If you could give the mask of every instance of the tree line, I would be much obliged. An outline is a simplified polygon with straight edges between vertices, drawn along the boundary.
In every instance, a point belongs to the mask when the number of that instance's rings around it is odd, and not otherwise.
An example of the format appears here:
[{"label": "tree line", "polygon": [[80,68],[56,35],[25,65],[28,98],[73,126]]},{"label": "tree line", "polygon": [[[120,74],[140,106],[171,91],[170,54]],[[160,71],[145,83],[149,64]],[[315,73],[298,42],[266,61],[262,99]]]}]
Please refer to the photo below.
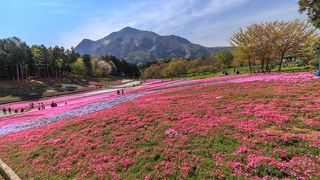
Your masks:
[{"label": "tree line", "polygon": [[260,64],[262,71],[270,72],[272,68],[271,64],[278,64],[278,70],[281,71],[282,64],[286,55],[293,55],[304,61],[307,64],[314,59],[315,52],[313,48],[318,40],[318,37],[316,33],[316,29],[310,24],[300,20],[294,20],[285,22],[279,21],[275,21],[250,25],[243,29],[240,29],[238,32],[234,33],[231,39],[232,44],[237,52],[237,54],[247,61],[252,73],[252,64]]},{"label": "tree line", "polygon": [[164,78],[181,76],[187,74],[208,72],[213,73],[223,69],[232,67],[234,68],[248,66],[252,74],[254,71],[269,72],[278,66],[277,70],[281,71],[285,58],[294,58],[298,62],[305,64],[311,64],[316,66],[318,63],[316,58],[320,56],[320,41],[315,28],[309,23],[299,20],[294,20],[290,21],[274,21],[250,25],[234,33],[231,39],[232,51],[225,51],[219,52],[213,56],[188,59],[182,58],[178,58],[151,63],[142,66],[143,70],[142,77],[146,79],[151,78]]},{"label": "tree line", "polygon": [[165,78],[176,77],[188,74],[202,73],[206,72],[213,73],[217,72],[219,69],[228,68],[235,66],[239,66],[239,62],[234,60],[234,56],[232,52],[227,50],[223,50],[214,55],[206,57],[188,58],[176,58],[168,60],[165,60],[154,62],[149,63],[139,67],[142,68],[142,78],[147,79],[161,78]]},{"label": "tree line", "polygon": [[[16,37],[11,37],[13,38],[0,39],[0,79],[12,80],[16,80],[18,81],[26,79],[29,77],[38,78],[55,78],[77,76],[93,76],[101,77],[111,75],[129,77],[139,77],[140,73],[136,65],[128,63],[125,61],[112,56],[107,56],[98,58],[87,55],[80,56],[72,47],[71,50],[56,46],[47,48],[43,45],[32,45],[31,47]],[[107,65],[109,67],[109,71],[104,69]]]}]

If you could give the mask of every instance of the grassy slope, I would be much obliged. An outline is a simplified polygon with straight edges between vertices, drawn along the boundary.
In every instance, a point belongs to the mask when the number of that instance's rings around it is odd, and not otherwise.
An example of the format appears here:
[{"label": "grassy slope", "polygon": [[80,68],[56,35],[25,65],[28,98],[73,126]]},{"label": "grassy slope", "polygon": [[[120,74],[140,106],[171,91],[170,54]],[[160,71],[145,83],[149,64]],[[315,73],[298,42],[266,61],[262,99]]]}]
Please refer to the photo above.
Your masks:
[{"label": "grassy slope", "polygon": [[[178,78],[184,78],[197,79],[201,79],[205,78],[214,77],[224,76],[222,72],[225,71],[230,75],[234,75],[234,69],[238,69],[239,70],[241,74],[250,74],[249,67],[239,67],[237,68],[227,68],[215,73],[205,72],[203,73],[199,73],[187,74],[180,77]],[[281,72],[302,72],[307,71],[312,72],[312,69],[316,70],[317,68],[311,65],[307,65],[309,66],[300,66],[302,67],[294,66],[283,67]],[[278,72],[278,67],[277,67],[273,69],[272,68],[272,72]],[[255,69],[259,69],[259,66],[256,66]]]},{"label": "grassy slope", "polygon": [[[164,91],[148,95],[125,104],[119,105],[113,108],[69,121],[47,126],[40,129],[26,131],[0,138],[0,156],[22,177],[36,177],[40,179],[69,177],[90,178],[98,177],[110,178],[120,177],[124,179],[149,177],[154,179],[166,177],[195,178],[217,178],[237,176],[278,177],[287,177],[291,178],[309,175],[315,177],[320,176],[319,152],[319,120],[320,108],[318,104],[320,81],[315,81],[297,84],[276,82],[260,82],[236,84],[221,84],[208,86],[190,87]],[[165,132],[169,127],[176,130],[178,134],[172,138],[166,136]]]},{"label": "grassy slope", "polygon": [[[89,81],[93,81],[105,85],[111,85],[114,83],[118,83],[123,78],[119,77],[109,76],[111,77],[101,78],[77,79],[67,79],[59,80],[51,79],[53,80],[30,81],[25,81],[17,83],[16,81],[0,81],[0,104],[3,104],[17,101],[33,99],[37,99],[45,97],[56,96],[59,92],[59,95],[64,94],[74,93],[82,91],[91,90],[96,88],[89,85]],[[31,96],[32,93],[35,93],[36,95]]]}]

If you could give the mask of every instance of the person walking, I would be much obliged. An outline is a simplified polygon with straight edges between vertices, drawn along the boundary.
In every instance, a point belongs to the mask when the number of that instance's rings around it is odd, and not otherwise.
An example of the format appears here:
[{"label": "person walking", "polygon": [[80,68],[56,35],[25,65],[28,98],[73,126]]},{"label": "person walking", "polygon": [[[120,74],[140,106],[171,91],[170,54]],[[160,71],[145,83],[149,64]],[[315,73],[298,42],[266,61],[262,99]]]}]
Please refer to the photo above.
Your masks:
[{"label": "person walking", "polygon": [[41,104],[41,109],[44,110],[45,108],[45,106],[42,102]]},{"label": "person walking", "polygon": [[9,106],[8,111],[11,115],[11,108]]},{"label": "person walking", "polygon": [[120,95],[120,90],[117,90],[117,94]]},{"label": "person walking", "polygon": [[6,110],[7,112],[6,108],[3,108],[3,114],[6,115]]}]

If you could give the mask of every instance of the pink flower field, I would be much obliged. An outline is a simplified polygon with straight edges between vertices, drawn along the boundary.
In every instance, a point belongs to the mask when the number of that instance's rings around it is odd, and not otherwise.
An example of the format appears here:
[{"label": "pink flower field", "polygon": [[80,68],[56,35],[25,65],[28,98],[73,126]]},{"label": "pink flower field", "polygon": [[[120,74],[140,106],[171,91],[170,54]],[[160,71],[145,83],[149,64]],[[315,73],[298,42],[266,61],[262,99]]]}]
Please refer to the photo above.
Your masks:
[{"label": "pink flower field", "polygon": [[[128,89],[121,102],[97,111],[89,111],[81,115],[33,128],[7,133],[0,136],[0,156],[22,179],[188,179],[240,179],[320,179],[320,81],[316,76],[306,73],[276,74],[264,74],[229,76],[196,80],[180,80],[170,81],[152,80],[146,81],[144,87]],[[33,111],[23,114],[4,117],[0,118],[0,129],[9,126],[16,126],[46,117],[56,116],[95,103],[107,103],[122,100],[113,92],[87,96],[83,95],[61,97],[61,103],[67,98],[71,105],[57,107],[54,111],[48,109],[44,111]],[[136,94],[140,96],[125,99]]]}]

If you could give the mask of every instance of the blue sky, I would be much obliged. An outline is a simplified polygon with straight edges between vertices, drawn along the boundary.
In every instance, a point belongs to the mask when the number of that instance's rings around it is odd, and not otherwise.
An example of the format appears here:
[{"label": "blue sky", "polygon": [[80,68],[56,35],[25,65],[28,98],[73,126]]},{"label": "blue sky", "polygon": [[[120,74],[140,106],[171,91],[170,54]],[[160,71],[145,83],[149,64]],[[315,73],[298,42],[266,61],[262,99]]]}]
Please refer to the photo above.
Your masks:
[{"label": "blue sky", "polygon": [[0,0],[0,16],[1,20],[0,33],[0,38],[5,38],[14,36],[18,36],[29,44],[43,44],[47,46],[54,46],[56,45],[68,47],[75,46],[84,38],[96,40],[104,37],[114,31],[118,31],[124,27],[129,26],[145,30],[150,30],[162,35],[178,35],[186,38],[195,43],[207,46],[222,46],[229,45],[229,40],[232,34],[240,28],[250,24],[272,20],[277,20],[306,19],[306,16],[298,13],[298,9],[297,0]]}]

